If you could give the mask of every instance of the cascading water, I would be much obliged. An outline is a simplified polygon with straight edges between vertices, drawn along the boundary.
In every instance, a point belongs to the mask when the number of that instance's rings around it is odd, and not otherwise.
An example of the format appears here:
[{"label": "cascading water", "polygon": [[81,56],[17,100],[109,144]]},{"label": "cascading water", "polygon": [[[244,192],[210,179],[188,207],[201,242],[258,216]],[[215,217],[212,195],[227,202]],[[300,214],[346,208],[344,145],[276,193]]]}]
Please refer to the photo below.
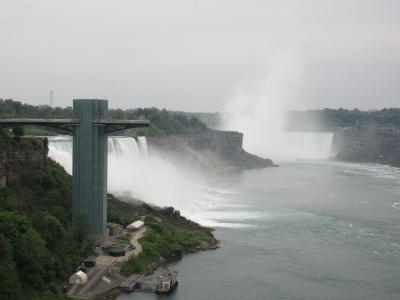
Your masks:
[{"label": "cascading water", "polygon": [[[177,166],[155,153],[148,154],[146,137],[139,137],[138,141],[130,137],[109,137],[108,142],[108,191],[117,196],[130,196],[160,206],[173,206],[181,211],[182,215],[186,216],[204,225],[211,226],[230,226],[230,224],[219,224],[217,215],[210,213],[213,208],[227,205],[224,191],[213,189],[202,184],[203,180],[200,174],[195,173],[182,166]],[[72,137],[66,136],[49,137],[49,157],[61,164],[68,173],[72,174]]]},{"label": "cascading water", "polygon": [[[173,206],[181,211],[182,215],[186,216],[204,225],[215,227],[249,227],[247,221],[257,216],[245,209],[237,210],[238,203],[233,203],[232,196],[237,192],[233,190],[228,190],[210,187],[210,178],[206,181],[203,176],[194,172],[188,167],[174,164],[165,157],[153,152],[148,154],[146,137],[141,137],[136,140],[130,137],[108,137],[108,191],[117,196],[130,196],[160,206]],[[308,159],[323,159],[329,157],[332,133],[311,133],[289,132],[286,140],[287,148],[293,150],[292,157]],[[49,137],[49,156],[59,163],[71,174],[72,170],[72,138],[67,136]],[[227,223],[226,219],[235,220]]]},{"label": "cascading water", "polygon": [[49,147],[49,151],[48,155],[62,166],[63,166],[66,171],[70,174],[72,174],[72,151],[73,153],[72,144],[72,137],[66,136],[57,136],[55,137],[48,137],[49,142],[48,147]]},{"label": "cascading water", "polygon": [[[109,158],[121,157],[126,156],[126,153],[133,157],[139,157],[139,155],[144,157],[148,156],[147,142],[145,137],[140,137],[140,139],[137,143],[136,140],[132,138],[118,137],[110,137],[108,140],[108,148]],[[63,166],[68,173],[72,175],[72,137],[68,136],[59,136],[55,137],[48,137],[49,141],[49,157],[53,159]]]},{"label": "cascading water", "polygon": [[146,157],[148,156],[148,149],[146,137],[142,136],[139,136],[138,138],[138,142],[139,148],[141,152],[142,155]]},{"label": "cascading water", "polygon": [[306,132],[288,131],[283,135],[285,136],[288,154],[292,159],[315,159],[320,160],[327,159],[331,157],[331,152],[333,137],[333,132]]},{"label": "cascading water", "polygon": [[284,130],[271,136],[267,139],[258,140],[254,137],[250,140],[244,136],[243,147],[248,151],[263,157],[267,157],[278,163],[291,161],[299,159],[302,160],[325,160],[331,158],[333,155],[332,151],[333,133],[331,132],[305,131],[288,131]]},{"label": "cascading water", "polygon": [[145,137],[141,137],[138,141],[129,137],[110,137],[108,141],[109,154],[108,157],[108,183],[109,191],[117,195],[126,194],[130,194],[134,197],[159,205],[172,205],[178,198],[179,186],[183,180],[181,173],[171,164],[167,160],[163,160],[156,156],[149,156]]}]

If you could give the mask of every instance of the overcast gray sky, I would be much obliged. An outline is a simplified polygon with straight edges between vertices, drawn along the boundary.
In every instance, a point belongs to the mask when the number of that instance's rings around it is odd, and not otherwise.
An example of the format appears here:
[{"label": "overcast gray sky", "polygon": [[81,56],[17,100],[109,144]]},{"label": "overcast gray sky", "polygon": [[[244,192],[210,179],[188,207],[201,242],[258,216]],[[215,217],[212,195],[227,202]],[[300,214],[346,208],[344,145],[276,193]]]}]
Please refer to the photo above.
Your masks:
[{"label": "overcast gray sky", "polygon": [[295,62],[293,72],[301,73],[302,94],[290,106],[295,109],[333,107],[358,107],[364,109],[400,106],[400,0],[334,0],[281,0],[277,1],[263,0],[81,0],[0,0],[0,98],[10,98],[33,104],[48,104],[50,90],[54,91],[55,104],[63,106],[71,105],[71,98],[108,98],[112,107],[158,106],[170,109],[194,111],[219,111],[241,83],[259,79],[268,74],[270,66],[288,55]]}]

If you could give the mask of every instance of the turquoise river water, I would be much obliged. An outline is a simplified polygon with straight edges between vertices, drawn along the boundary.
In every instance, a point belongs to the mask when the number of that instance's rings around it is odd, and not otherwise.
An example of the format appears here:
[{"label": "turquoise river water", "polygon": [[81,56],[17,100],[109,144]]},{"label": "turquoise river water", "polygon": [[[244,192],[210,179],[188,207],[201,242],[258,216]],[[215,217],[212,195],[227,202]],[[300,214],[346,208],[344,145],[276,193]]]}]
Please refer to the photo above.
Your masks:
[{"label": "turquoise river water", "polygon": [[280,165],[282,167],[247,171],[213,180],[209,193],[214,196],[215,205],[210,205],[203,214],[215,222],[216,236],[224,243],[220,249],[188,255],[171,266],[179,272],[179,288],[170,296],[141,293],[123,294],[117,299],[122,300],[170,299],[175,300],[219,300],[304,299],[400,299],[400,169],[370,164],[355,164],[326,161],[299,161]]}]

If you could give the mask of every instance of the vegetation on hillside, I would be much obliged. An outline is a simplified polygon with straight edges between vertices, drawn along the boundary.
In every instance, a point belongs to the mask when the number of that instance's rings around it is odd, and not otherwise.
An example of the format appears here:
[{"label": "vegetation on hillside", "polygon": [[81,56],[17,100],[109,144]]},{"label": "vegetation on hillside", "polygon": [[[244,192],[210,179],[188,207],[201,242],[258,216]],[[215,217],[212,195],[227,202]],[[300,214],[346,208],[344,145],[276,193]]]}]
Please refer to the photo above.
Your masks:
[{"label": "vegetation on hillside", "polygon": [[[387,108],[380,110],[374,110],[364,111],[356,109],[351,110],[342,108],[336,109],[331,109],[327,108],[322,110],[290,111],[287,113],[288,127],[289,129],[298,130],[314,130],[331,130],[337,128],[356,126],[367,126],[371,125],[388,126],[400,126],[400,108]],[[198,113],[178,112],[188,117],[195,117],[202,121],[210,128],[217,128],[220,126],[221,116],[219,113]]]},{"label": "vegetation on hillside", "polygon": [[[62,292],[62,288],[69,275],[73,273],[83,257],[89,253],[90,247],[84,237],[86,233],[83,224],[76,226],[71,225],[71,178],[60,165],[49,159],[43,168],[39,168],[28,161],[18,162],[12,161],[12,173],[17,174],[13,181],[9,181],[5,188],[0,189],[0,293],[2,299],[68,299]],[[2,161],[1,169],[7,168],[6,151],[29,151],[33,149],[20,149],[20,142],[14,138],[9,137],[0,130],[0,157]]]},{"label": "vegetation on hillside", "polygon": [[[152,108],[123,109],[109,109],[108,118],[117,119],[137,119],[143,116],[151,122],[150,128],[144,128],[126,131],[130,134],[145,135],[147,136],[154,135],[191,134],[202,133],[208,130],[207,126],[196,117],[188,117],[181,114],[170,112],[164,109]],[[58,107],[52,107],[45,105],[35,106],[8,99],[6,100],[0,99],[0,118],[73,118],[73,112],[71,107],[62,108]],[[36,128],[29,126],[26,130],[26,134],[43,135],[50,134],[56,131],[53,129],[43,130],[43,128]]]},{"label": "vegetation on hillside", "polygon": [[145,235],[139,241],[143,248],[143,252],[132,258],[122,266],[121,273],[126,276],[135,273],[140,273],[146,269],[154,263],[160,262],[162,258],[165,259],[180,257],[183,253],[190,251],[201,245],[214,245],[218,242],[214,237],[211,229],[202,227],[194,222],[189,221],[171,208],[160,209],[137,200],[135,204],[119,201],[109,194],[108,205],[108,220],[126,225],[136,220],[140,216],[146,216],[145,221],[147,228]]},{"label": "vegetation on hillside", "polygon": [[350,110],[341,108],[339,109],[327,109],[319,110],[297,111],[293,111],[289,112],[289,119],[290,121],[289,126],[293,128],[312,127],[319,127],[315,129],[332,129],[340,127],[375,125],[386,126],[400,126],[400,108],[391,108],[379,110],[363,111],[356,109]]},{"label": "vegetation on hillside", "polygon": [[175,111],[172,113],[181,114],[189,118],[194,117],[198,119],[205,124],[210,128],[213,129],[217,129],[221,127],[221,117],[220,113],[216,112],[191,112]]},{"label": "vegetation on hillside", "polygon": [[[13,174],[13,180],[7,181],[6,187],[0,188],[0,299],[69,299],[61,290],[69,276],[75,271],[81,260],[92,252],[89,242],[86,238],[86,221],[83,217],[75,226],[71,221],[71,178],[60,165],[50,159],[41,167],[31,161],[17,158],[24,157],[23,152],[35,152],[40,145],[36,145],[40,139],[21,139],[9,136],[0,129],[0,175],[7,169]],[[142,270],[162,257],[166,258],[178,255],[203,242],[216,243],[210,229],[203,228],[182,217],[171,209],[162,209],[150,206],[140,201],[135,205],[120,201],[109,194],[108,201],[108,220],[126,225],[135,220],[141,215],[147,215],[145,221],[149,228],[145,236],[140,241],[143,246],[144,252],[123,266],[123,273],[128,274]]]},{"label": "vegetation on hillside", "polygon": [[133,257],[121,267],[121,274],[128,275],[142,272],[154,263],[158,262],[162,259],[166,259],[179,257],[190,249],[194,249],[202,243],[213,244],[217,243],[209,229],[199,227],[187,222],[184,218],[169,216],[157,215],[159,216],[149,215],[145,217],[145,223],[148,228],[144,236],[139,241],[144,250],[137,256]]},{"label": "vegetation on hillside", "polygon": [[[129,132],[141,135],[157,135],[190,134],[203,133],[210,129],[206,127],[215,128],[219,127],[220,117],[219,113],[201,113],[181,112],[162,110],[155,108],[123,109],[109,109],[109,117],[116,119],[136,119],[143,116],[151,121],[151,127],[139,129]],[[328,108],[320,110],[294,111],[288,111],[289,129],[302,129],[331,130],[335,128],[342,127],[371,125],[394,126],[400,126],[400,108],[387,108],[380,110],[374,110],[364,111],[357,109],[331,109]],[[54,108],[46,105],[35,106],[27,104],[23,104],[17,101],[0,99],[0,118],[20,118],[24,117],[35,118],[72,118],[73,112],[71,107],[62,108],[58,107]],[[27,134],[45,135],[55,131],[52,128],[50,132],[39,128],[29,127],[25,130]]]}]

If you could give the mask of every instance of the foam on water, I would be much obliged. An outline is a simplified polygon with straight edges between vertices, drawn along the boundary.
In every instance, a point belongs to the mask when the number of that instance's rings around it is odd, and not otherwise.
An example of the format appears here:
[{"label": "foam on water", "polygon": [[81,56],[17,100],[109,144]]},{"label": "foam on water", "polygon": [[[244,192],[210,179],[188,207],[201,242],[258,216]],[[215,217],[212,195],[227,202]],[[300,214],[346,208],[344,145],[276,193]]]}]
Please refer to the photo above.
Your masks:
[{"label": "foam on water", "polygon": [[[247,219],[254,218],[251,212],[242,212],[238,213],[234,211],[247,206],[231,202],[230,196],[235,195],[237,191],[230,189],[220,189],[202,184],[199,175],[191,173],[187,170],[173,164],[156,154],[148,154],[146,137],[139,137],[137,142],[134,138],[126,137],[109,137],[108,142],[108,190],[117,196],[131,196],[159,206],[173,206],[186,216],[204,225],[211,226],[237,227],[247,226],[243,223]],[[72,174],[72,138],[68,136],[60,136],[56,137],[49,137],[49,156],[63,166],[68,173]],[[212,211],[222,209],[226,212],[221,215]]]},{"label": "foam on water", "polygon": [[371,176],[376,178],[391,179],[395,179],[400,181],[400,168],[393,167],[386,165],[377,164],[369,163],[342,163],[341,168],[345,173],[353,174],[357,175],[366,176]]},{"label": "foam on water", "polygon": [[[254,220],[279,220],[303,218],[297,214],[271,211],[267,213],[254,213],[254,208],[248,204],[243,204],[239,190],[228,188],[220,188],[203,181],[200,176],[180,166],[174,165],[163,157],[148,153],[146,138],[142,136],[137,142],[134,138],[122,137],[110,137],[108,141],[109,156],[108,171],[108,190],[116,195],[129,195],[160,206],[172,206],[181,211],[182,215],[190,218],[204,225],[218,227],[241,227],[254,226]],[[362,164],[311,160],[296,163],[324,165],[334,165],[335,169],[342,171],[337,176],[357,176],[361,178],[365,176],[377,178],[384,180],[393,180],[400,183],[400,169],[376,164]],[[49,156],[59,162],[71,175],[72,169],[72,141],[71,137],[58,136],[60,137],[49,137]],[[392,204],[393,209],[400,209],[400,201]],[[329,194],[326,198],[335,198],[335,195]],[[400,188],[393,192],[400,194]]]},{"label": "foam on water", "polygon": [[395,202],[397,203],[393,203],[392,206],[392,207],[396,209],[400,209],[400,202]]}]

